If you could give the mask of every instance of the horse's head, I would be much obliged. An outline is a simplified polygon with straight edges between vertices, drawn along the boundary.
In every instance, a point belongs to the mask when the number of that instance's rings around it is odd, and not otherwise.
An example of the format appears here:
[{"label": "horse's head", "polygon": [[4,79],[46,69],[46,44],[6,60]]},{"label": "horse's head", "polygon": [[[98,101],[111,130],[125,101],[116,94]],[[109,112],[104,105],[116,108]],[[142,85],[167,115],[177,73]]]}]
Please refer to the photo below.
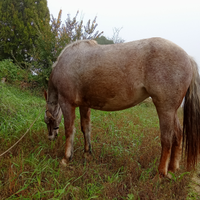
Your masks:
[{"label": "horse's head", "polygon": [[47,125],[48,133],[49,134],[48,137],[50,140],[54,140],[57,136],[58,135],[59,125],[61,121],[62,117],[62,112],[60,107],[58,103],[53,102],[49,102],[47,99],[47,94],[45,90],[45,97],[47,104],[46,103],[46,108],[44,120]]}]

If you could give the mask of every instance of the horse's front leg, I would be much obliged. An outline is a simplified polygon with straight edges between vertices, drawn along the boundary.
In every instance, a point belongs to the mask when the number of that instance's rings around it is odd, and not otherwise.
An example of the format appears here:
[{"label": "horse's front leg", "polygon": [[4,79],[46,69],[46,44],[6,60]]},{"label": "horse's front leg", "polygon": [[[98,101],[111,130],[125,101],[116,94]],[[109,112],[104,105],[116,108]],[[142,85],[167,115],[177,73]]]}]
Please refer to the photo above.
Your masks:
[{"label": "horse's front leg", "polygon": [[66,141],[64,157],[61,162],[65,167],[71,159],[73,155],[73,145],[75,129],[74,125],[75,115],[75,107],[71,107],[73,106],[67,104],[63,105],[61,103],[62,109],[62,110],[64,118],[65,133]]},{"label": "horse's front leg", "polygon": [[84,147],[84,153],[86,159],[87,155],[90,155],[91,153],[91,143],[90,139],[91,131],[90,114],[91,112],[90,108],[86,107],[79,107],[81,124],[81,131],[83,132],[85,144]]}]

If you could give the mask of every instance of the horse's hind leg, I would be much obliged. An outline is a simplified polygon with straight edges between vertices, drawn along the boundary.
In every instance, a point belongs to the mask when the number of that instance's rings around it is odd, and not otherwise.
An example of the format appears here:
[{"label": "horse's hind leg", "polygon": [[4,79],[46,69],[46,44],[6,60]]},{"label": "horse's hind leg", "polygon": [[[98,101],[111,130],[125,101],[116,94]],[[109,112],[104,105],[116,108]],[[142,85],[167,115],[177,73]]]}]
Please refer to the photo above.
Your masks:
[{"label": "horse's hind leg", "polygon": [[159,118],[161,135],[161,140],[162,150],[161,154],[160,163],[158,169],[160,176],[161,177],[166,176],[168,171],[168,168],[170,160],[172,145],[173,138],[174,134],[174,117],[175,113],[172,109],[172,111],[166,109],[162,109],[156,106]]},{"label": "horse's hind leg", "polygon": [[90,114],[90,108],[86,107],[79,107],[80,114],[81,120],[81,129],[83,133],[84,137],[85,145],[84,144],[84,149],[85,155],[90,154],[91,152],[91,143],[90,139],[91,131]]},{"label": "horse's hind leg", "polygon": [[181,159],[182,149],[182,131],[179,120],[178,119],[177,115],[175,115],[174,126],[174,134],[175,132],[173,139],[172,149],[171,152],[171,156],[168,170],[172,172],[175,172],[179,167],[179,163]]}]

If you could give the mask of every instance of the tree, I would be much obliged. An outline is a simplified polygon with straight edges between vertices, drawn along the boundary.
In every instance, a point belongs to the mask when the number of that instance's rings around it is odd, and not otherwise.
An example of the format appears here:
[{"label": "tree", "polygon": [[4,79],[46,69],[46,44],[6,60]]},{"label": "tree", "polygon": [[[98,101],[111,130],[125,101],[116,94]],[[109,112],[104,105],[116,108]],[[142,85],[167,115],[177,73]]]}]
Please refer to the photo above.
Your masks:
[{"label": "tree", "polygon": [[[99,37],[103,32],[96,31],[95,33],[95,30],[98,25],[96,22],[97,17],[95,17],[92,21],[91,23],[91,20],[88,20],[87,24],[84,26],[83,24],[83,20],[79,21],[77,21],[77,17],[79,13],[79,11],[77,11],[76,15],[71,20],[71,17],[69,13],[68,16],[64,24],[63,23],[59,31],[59,34],[67,34],[69,37],[71,42],[72,41],[87,39],[94,39]],[[53,20],[54,21],[55,21],[54,17]]]},{"label": "tree", "polygon": [[38,38],[37,30],[36,30],[34,25],[36,20],[41,24],[45,21],[49,21],[50,17],[49,12],[47,5],[47,0],[5,0],[0,2],[0,31],[1,29],[0,36],[1,40],[0,41],[0,60],[4,59],[13,58],[19,62],[31,62],[31,55],[28,53],[33,47],[35,45]]},{"label": "tree", "polygon": [[100,36],[102,37],[99,37],[95,39],[98,43],[99,44],[114,44],[114,42],[113,41],[108,39],[104,36]]},{"label": "tree", "polygon": [[41,85],[46,86],[51,71],[51,67],[52,65],[56,60],[62,50],[70,41],[70,39],[67,34],[60,34],[61,19],[62,11],[61,9],[58,15],[58,19],[57,19],[52,16],[51,22],[50,26],[48,20],[44,21],[43,24],[40,24],[38,18],[35,24],[35,27],[37,31],[38,38],[31,52],[32,61],[30,67],[38,76],[37,75],[37,80]]},{"label": "tree", "polygon": [[122,27],[120,28],[115,28],[117,27],[113,28],[113,34],[112,38],[109,39],[111,40],[115,43],[123,43],[126,41],[120,37],[119,36],[120,30],[121,32]]}]

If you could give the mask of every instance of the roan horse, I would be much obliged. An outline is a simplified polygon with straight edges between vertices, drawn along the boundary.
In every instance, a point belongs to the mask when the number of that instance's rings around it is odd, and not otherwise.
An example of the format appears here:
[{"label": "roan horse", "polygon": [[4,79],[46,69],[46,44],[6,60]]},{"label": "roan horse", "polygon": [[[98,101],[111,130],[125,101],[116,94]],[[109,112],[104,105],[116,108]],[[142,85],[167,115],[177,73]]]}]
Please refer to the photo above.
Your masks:
[{"label": "roan horse", "polygon": [[[119,44],[107,45],[98,45],[94,40],[85,40],[75,42],[65,47],[54,64],[52,72],[49,79],[48,88],[48,93],[45,92],[46,103],[45,121],[47,125],[49,133],[49,139],[52,140],[57,136],[59,124],[63,113],[66,139],[65,154],[61,162],[65,167],[73,155],[74,124],[75,116],[75,108],[79,107],[81,119],[81,129],[84,135],[85,143],[84,151],[86,155],[91,152],[90,133],[91,135],[90,116],[90,108],[105,111],[115,111],[133,107],[147,98],[151,97],[157,111],[159,118],[161,137],[162,152],[158,169],[160,177],[167,176],[168,171],[175,172],[179,167],[182,151],[182,147],[185,147],[188,169],[195,167],[200,148],[200,90],[200,80],[196,63],[184,50],[175,44],[167,40],[160,38],[151,38],[142,40]],[[177,116],[177,110],[181,104],[185,96],[183,132]]]}]

